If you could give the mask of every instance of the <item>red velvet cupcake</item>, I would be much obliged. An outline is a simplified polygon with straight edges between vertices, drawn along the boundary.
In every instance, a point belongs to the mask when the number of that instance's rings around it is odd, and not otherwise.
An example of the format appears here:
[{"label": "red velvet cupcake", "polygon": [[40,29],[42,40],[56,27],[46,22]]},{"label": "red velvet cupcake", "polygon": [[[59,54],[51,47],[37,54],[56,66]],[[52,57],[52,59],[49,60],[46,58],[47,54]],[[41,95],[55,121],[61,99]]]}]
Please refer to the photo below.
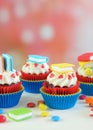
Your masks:
[{"label": "red velvet cupcake", "polygon": [[93,52],[90,52],[82,54],[79,56],[78,57],[79,66],[77,70],[77,76],[79,82],[80,80],[80,86],[82,90],[82,93],[89,96],[93,96]]},{"label": "red velvet cupcake", "polygon": [[46,79],[48,75],[50,72],[49,65],[47,64],[48,60],[48,57],[37,55],[29,55],[26,64],[25,62],[25,66],[24,64],[21,71],[21,80],[23,85],[25,89],[25,91],[29,92],[30,93],[40,93],[40,87],[42,87],[43,83]]},{"label": "red velvet cupcake", "polygon": [[[71,64],[62,64],[60,65],[59,63],[60,67],[62,65],[63,70],[61,72],[61,68],[59,72],[56,72],[54,68],[51,73],[48,75],[47,79],[44,83],[43,85],[45,92],[49,93],[50,94],[62,94],[60,95],[64,94],[62,95],[68,94],[72,94],[77,92],[79,88],[79,82],[77,80],[76,74],[73,68],[72,69],[73,65]],[[67,68],[69,70],[64,70]],[[69,69],[70,67],[70,71]]]}]

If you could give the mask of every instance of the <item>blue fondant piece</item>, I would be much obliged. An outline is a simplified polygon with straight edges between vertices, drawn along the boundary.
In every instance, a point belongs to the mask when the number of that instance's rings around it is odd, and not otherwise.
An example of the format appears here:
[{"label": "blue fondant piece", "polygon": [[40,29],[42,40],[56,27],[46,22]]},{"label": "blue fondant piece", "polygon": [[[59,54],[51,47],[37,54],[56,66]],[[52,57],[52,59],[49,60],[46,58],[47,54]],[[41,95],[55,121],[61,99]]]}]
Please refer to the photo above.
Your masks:
[{"label": "blue fondant piece", "polygon": [[6,71],[13,71],[13,60],[11,55],[7,54],[2,54],[2,55],[4,59],[4,67]]},{"label": "blue fondant piece", "polygon": [[40,64],[48,62],[48,57],[44,56],[36,55],[29,55],[28,57],[28,61],[29,61]]}]

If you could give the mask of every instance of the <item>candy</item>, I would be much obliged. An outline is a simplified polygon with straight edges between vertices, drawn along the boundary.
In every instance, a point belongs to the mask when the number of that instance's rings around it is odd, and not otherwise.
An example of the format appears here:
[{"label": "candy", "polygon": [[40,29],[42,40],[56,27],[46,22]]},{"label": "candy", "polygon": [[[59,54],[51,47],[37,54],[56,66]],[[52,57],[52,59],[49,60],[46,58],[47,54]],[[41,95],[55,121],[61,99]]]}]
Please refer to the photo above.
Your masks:
[{"label": "candy", "polygon": [[4,115],[0,115],[0,123],[2,123],[6,122],[6,117]]},{"label": "candy", "polygon": [[85,100],[86,99],[86,95],[80,95],[79,98],[81,100]]},{"label": "candy", "polygon": [[39,109],[43,111],[48,109],[48,108],[45,104],[41,104],[41,102],[38,107],[39,107]]},{"label": "candy", "polygon": [[51,119],[53,121],[59,121],[61,119],[60,116],[54,115],[56,116],[52,116]]},{"label": "candy", "polygon": [[7,116],[11,119],[15,121],[19,121],[27,119],[32,117],[32,113],[31,109],[27,108],[17,108],[13,110],[10,110],[7,114]]},{"label": "candy", "polygon": [[5,65],[4,63],[5,67],[4,65],[6,71],[13,71],[13,60],[11,55],[7,54],[2,54],[3,59],[4,57],[4,61]]},{"label": "candy", "polygon": [[28,57],[28,61],[29,61],[40,64],[48,62],[48,57],[44,56],[36,55],[29,55]]},{"label": "candy", "polygon": [[93,106],[90,110],[90,116],[93,117]]},{"label": "candy", "polygon": [[4,70],[4,60],[2,56],[0,56],[0,72],[1,74]]},{"label": "candy", "polygon": [[39,100],[37,103],[38,106],[40,103],[44,104],[46,103],[42,100]]},{"label": "candy", "polygon": [[42,111],[41,114],[42,117],[46,117],[49,116],[49,112],[45,111]]},{"label": "candy", "polygon": [[3,114],[4,112],[1,108],[0,110],[0,114]]},{"label": "candy", "polygon": [[27,107],[31,108],[35,107],[35,103],[31,102],[29,102],[28,104],[27,102]]}]

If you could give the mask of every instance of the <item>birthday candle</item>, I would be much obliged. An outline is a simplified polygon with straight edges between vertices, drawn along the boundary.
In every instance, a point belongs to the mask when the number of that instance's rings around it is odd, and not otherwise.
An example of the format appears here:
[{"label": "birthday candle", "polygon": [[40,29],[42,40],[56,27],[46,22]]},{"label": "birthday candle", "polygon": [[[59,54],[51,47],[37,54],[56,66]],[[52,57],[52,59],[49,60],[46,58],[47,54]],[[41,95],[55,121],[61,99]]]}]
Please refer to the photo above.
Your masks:
[{"label": "birthday candle", "polygon": [[4,70],[4,60],[2,56],[0,56],[0,72],[1,74]]},{"label": "birthday candle", "polygon": [[13,71],[13,60],[11,55],[7,54],[2,54],[2,55],[4,59],[4,66],[6,71]]}]

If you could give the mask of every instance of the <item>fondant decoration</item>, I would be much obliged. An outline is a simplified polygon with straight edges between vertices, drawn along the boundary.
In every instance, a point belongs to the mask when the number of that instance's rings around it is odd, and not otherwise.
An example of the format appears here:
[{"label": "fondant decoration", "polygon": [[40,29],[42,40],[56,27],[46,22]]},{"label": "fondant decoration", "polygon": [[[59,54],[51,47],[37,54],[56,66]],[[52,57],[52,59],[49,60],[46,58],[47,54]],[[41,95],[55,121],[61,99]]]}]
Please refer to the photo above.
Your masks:
[{"label": "fondant decoration", "polygon": [[40,64],[48,62],[48,57],[44,56],[36,55],[29,55],[28,57],[28,61],[29,61]]}]

